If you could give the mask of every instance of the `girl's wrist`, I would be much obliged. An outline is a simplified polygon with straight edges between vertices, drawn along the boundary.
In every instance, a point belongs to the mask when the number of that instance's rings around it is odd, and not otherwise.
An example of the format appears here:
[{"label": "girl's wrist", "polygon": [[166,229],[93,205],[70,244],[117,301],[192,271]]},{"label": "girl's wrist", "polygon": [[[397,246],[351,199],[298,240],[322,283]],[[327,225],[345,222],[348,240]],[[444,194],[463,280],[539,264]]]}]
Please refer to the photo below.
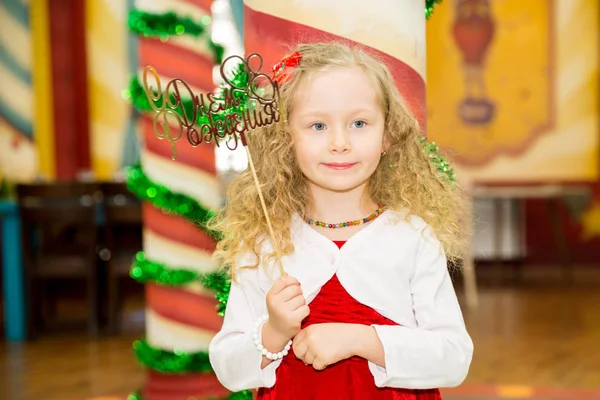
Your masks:
[{"label": "girl's wrist", "polygon": [[380,366],[385,368],[385,355],[384,350],[376,329],[372,326],[366,325],[359,325],[355,331],[356,336],[353,337],[352,344],[353,348],[352,351],[353,355],[363,358]]},{"label": "girl's wrist", "polygon": [[352,345],[352,355],[368,359],[368,355],[370,354],[372,348],[379,339],[376,331],[373,327],[368,325],[356,324],[354,327],[351,341]]},{"label": "girl's wrist", "polygon": [[278,351],[286,345],[292,338],[280,332],[274,328],[268,319],[262,326],[262,343],[264,347],[271,351]]}]

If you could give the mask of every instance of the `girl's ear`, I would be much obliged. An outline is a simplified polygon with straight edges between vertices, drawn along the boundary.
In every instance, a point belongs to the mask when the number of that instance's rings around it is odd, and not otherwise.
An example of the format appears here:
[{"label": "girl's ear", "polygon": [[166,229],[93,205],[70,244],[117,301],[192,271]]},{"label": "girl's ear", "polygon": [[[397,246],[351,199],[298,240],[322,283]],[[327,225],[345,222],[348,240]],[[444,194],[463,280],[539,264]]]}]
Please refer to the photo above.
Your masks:
[{"label": "girl's ear", "polygon": [[385,133],[384,131],[382,147],[382,152],[386,152],[389,150],[390,144],[389,136],[386,131]]}]

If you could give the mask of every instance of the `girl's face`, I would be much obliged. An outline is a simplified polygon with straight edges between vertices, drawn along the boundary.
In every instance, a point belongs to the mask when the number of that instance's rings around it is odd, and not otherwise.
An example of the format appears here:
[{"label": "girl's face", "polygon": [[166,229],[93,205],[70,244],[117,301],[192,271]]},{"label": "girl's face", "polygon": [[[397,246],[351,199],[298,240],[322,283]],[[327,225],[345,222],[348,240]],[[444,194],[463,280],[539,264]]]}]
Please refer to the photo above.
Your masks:
[{"label": "girl's face", "polygon": [[377,167],[383,150],[385,117],[378,100],[378,94],[371,79],[359,68],[336,68],[317,73],[299,89],[295,96],[289,120],[294,136],[296,155],[301,170],[308,180],[311,191],[322,190],[339,193],[348,192],[364,186]]}]

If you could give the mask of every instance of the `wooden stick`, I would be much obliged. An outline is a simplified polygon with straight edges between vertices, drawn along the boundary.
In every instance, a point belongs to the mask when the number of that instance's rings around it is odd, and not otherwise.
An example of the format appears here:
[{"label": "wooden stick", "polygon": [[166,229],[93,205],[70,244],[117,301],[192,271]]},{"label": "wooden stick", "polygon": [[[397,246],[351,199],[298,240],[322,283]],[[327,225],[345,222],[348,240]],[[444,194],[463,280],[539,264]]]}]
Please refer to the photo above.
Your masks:
[{"label": "wooden stick", "polygon": [[277,261],[280,272],[283,275],[285,272],[281,260],[281,253],[277,244],[274,233],[269,216],[266,205],[259,183],[255,168],[249,148],[245,146],[248,158],[248,160],[259,196],[268,227],[271,238],[276,254]]}]

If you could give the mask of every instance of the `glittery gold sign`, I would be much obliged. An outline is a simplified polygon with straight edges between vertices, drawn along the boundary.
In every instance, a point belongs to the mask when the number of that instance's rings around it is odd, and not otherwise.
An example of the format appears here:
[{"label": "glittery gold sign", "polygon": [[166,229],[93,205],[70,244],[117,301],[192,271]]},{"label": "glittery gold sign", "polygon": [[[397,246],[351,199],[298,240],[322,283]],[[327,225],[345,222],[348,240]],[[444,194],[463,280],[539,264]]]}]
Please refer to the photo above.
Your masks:
[{"label": "glittery gold sign", "polygon": [[[194,94],[189,85],[181,79],[177,78],[171,80],[166,84],[164,92],[157,71],[150,65],[143,70],[143,87],[151,107],[154,112],[153,124],[155,135],[160,139],[165,139],[170,143],[172,150],[172,159],[177,158],[176,143],[185,135],[192,146],[214,142],[217,147],[223,141],[230,150],[236,150],[240,141],[246,149],[249,164],[259,196],[278,263],[279,270],[283,275],[284,271],[281,261],[281,254],[277,244],[258,179],[252,157],[247,145],[247,133],[257,128],[285,121],[285,117],[280,99],[279,83],[261,71],[263,64],[263,58],[254,52],[245,59],[238,56],[231,56],[224,60],[220,67],[220,72],[223,82],[217,91],[204,94]],[[156,88],[149,87],[148,74],[152,74]]]},{"label": "glittery gold sign", "polygon": [[[173,153],[172,158],[176,158],[176,142],[185,135],[192,146],[213,142],[218,146],[224,141],[228,149],[235,150],[240,142],[247,147],[246,134],[251,130],[276,123],[284,119],[279,96],[279,84],[268,75],[262,72],[263,60],[259,54],[253,53],[245,59],[238,56],[232,56],[224,60],[219,69],[223,82],[215,92],[195,94],[186,82],[178,78],[170,80],[166,85],[164,91],[157,71],[150,65],[143,70],[143,87],[151,107],[155,112],[153,120],[155,134],[160,139],[166,139],[171,145]],[[153,76],[155,89],[149,85],[148,78],[149,73]]]}]

